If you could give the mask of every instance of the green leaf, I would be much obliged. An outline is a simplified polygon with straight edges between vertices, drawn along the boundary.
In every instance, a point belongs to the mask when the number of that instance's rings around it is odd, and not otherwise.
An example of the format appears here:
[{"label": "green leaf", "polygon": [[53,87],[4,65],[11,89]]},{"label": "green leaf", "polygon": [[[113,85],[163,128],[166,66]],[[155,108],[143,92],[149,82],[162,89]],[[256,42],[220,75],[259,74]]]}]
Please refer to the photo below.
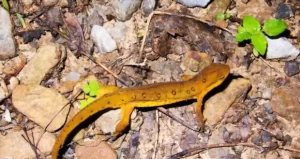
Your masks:
[{"label": "green leaf", "polygon": [[267,46],[267,41],[265,35],[260,31],[252,35],[251,40],[252,44],[253,44],[255,49],[262,55],[265,55],[266,50]]},{"label": "green leaf", "polygon": [[239,42],[241,42],[245,40],[249,40],[251,38],[251,34],[248,32],[247,31],[244,27],[239,26],[238,29],[238,34],[236,36],[235,40]]},{"label": "green leaf", "polygon": [[259,56],[259,52],[254,48],[253,49],[253,53],[255,57],[258,57]]},{"label": "green leaf", "polygon": [[93,80],[92,79],[89,83],[89,85],[92,90],[96,90],[99,89],[99,85],[97,81]]},{"label": "green leaf", "polygon": [[243,26],[248,32],[252,34],[257,31],[260,31],[261,29],[261,25],[259,21],[253,17],[251,16],[244,16],[243,19]]},{"label": "green leaf", "polygon": [[225,19],[228,19],[232,16],[228,13],[225,14]]},{"label": "green leaf", "polygon": [[238,34],[236,36],[235,40],[239,42],[241,42],[245,40],[247,40],[251,38],[251,34],[248,32],[247,31],[244,27],[240,26],[238,28]]},{"label": "green leaf", "polygon": [[21,23],[23,28],[26,28],[26,24],[24,19],[22,15],[18,13],[16,13],[17,18],[18,18]]},{"label": "green leaf", "polygon": [[88,85],[90,84],[86,84],[83,86],[83,90],[85,94],[88,94],[91,90],[90,86]]},{"label": "green leaf", "polygon": [[97,90],[91,90],[89,93],[89,95],[94,97],[97,96],[99,89],[95,89]]},{"label": "green leaf", "polygon": [[82,109],[89,105],[90,104],[94,101],[95,101],[95,98],[90,98],[92,97],[85,99],[86,100],[82,100],[81,99],[80,104],[79,108]]},{"label": "green leaf", "polygon": [[79,105],[80,109],[82,109],[88,105],[87,102],[87,100],[81,100],[80,103],[80,107]]},{"label": "green leaf", "polygon": [[225,19],[225,15],[223,13],[219,13],[216,15],[216,19],[219,20],[224,20]]},{"label": "green leaf", "polygon": [[9,5],[7,1],[8,0],[2,0],[2,4],[5,10],[7,10],[9,13]]},{"label": "green leaf", "polygon": [[287,25],[284,21],[276,19],[270,19],[268,20],[264,23],[263,30],[267,35],[272,36],[276,36],[285,31],[287,27]]},{"label": "green leaf", "polygon": [[95,99],[96,98],[88,98],[87,101],[87,105],[91,104]]}]

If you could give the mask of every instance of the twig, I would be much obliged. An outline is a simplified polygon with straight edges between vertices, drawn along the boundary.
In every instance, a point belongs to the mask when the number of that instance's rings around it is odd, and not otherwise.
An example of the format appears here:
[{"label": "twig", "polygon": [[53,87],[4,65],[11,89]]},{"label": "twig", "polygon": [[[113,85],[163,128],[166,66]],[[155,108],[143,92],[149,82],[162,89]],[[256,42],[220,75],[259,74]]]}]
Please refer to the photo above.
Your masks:
[{"label": "twig", "polygon": [[42,134],[40,136],[37,141],[36,146],[38,146],[38,145],[40,141],[40,140],[46,131],[49,126],[59,113],[64,109],[70,104],[74,102],[77,97],[81,94],[81,91],[80,91],[76,93],[75,96],[64,105],[52,118],[43,130]]},{"label": "twig", "polygon": [[267,65],[271,68],[275,70],[277,72],[281,74],[285,74],[283,72],[274,67],[270,64],[264,59],[262,57],[258,58],[261,60]]},{"label": "twig", "polygon": [[119,78],[117,74],[112,71],[100,62],[98,61],[90,55],[86,53],[83,53],[83,55],[84,55],[90,59],[92,61],[97,64],[101,67],[106,71],[110,73],[112,75],[123,84],[126,85],[126,83],[123,79]]},{"label": "twig", "polygon": [[155,142],[156,140],[154,147],[153,159],[156,159],[157,147],[159,136],[159,129],[160,131],[159,126],[159,111],[157,110],[154,112],[156,113],[156,117],[157,127],[156,126],[157,130],[156,137]]},{"label": "twig", "polygon": [[157,109],[162,112],[169,117],[176,121],[182,125],[183,125],[189,129],[195,131],[195,132],[199,132],[200,131],[187,124],[182,120],[167,109],[166,109],[162,107],[158,107]]},{"label": "twig", "polygon": [[278,149],[284,150],[287,151],[295,152],[300,153],[300,150],[298,149],[291,148],[287,147],[279,147]]},{"label": "twig", "polygon": [[36,147],[33,141],[32,143],[31,141],[26,130],[24,129],[26,128],[21,129],[24,131],[25,135],[25,137],[23,134],[21,135],[25,141],[29,144],[31,148],[34,152],[36,156],[37,159],[39,159],[39,155],[37,151],[38,147],[37,149],[37,145]]},{"label": "twig", "polygon": [[219,144],[213,144],[205,146],[201,146],[193,148],[186,150],[185,150],[174,155],[172,155],[167,159],[176,159],[178,158],[190,156],[201,152],[207,150],[215,148],[227,147],[240,146],[253,147],[259,149],[261,148],[252,143],[221,143]]}]

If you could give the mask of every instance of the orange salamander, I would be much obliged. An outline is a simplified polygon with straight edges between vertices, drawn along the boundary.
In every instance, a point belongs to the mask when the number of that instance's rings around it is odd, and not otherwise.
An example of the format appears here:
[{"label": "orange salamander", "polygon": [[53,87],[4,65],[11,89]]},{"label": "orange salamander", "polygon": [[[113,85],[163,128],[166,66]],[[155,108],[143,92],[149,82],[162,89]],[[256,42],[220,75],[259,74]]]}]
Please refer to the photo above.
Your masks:
[{"label": "orange salamander", "polygon": [[70,133],[81,123],[93,115],[103,110],[121,108],[121,118],[115,129],[113,135],[117,135],[123,131],[129,124],[130,116],[134,108],[145,107],[156,107],[197,98],[197,103],[195,106],[195,110],[202,129],[204,126],[204,122],[202,112],[202,101],[204,96],[210,91],[221,84],[230,73],[230,69],[228,65],[222,64],[213,64],[203,69],[199,74],[198,74],[186,81],[174,82],[166,82],[128,88],[117,88],[97,99],[79,112],[63,127],[52,149],[52,159],[57,159],[59,154],[59,150]]}]

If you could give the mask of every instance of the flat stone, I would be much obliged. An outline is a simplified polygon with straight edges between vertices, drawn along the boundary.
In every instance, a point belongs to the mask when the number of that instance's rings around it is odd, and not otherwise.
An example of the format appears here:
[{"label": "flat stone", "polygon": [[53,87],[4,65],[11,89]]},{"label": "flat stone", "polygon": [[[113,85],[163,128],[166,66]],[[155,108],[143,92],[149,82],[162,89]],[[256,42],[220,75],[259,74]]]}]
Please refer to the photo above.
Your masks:
[{"label": "flat stone", "polygon": [[229,107],[235,102],[241,100],[247,91],[250,89],[251,85],[250,81],[246,79],[240,78],[241,79],[236,79],[231,82],[223,92],[218,93],[207,100],[204,105],[204,109],[203,114],[206,119],[206,124],[211,126],[217,124],[222,118]]},{"label": "flat stone", "polygon": [[41,82],[44,78],[46,74],[48,74],[51,69],[60,61],[61,53],[57,45],[51,44],[46,45],[42,46],[37,50],[37,54],[32,58],[31,59],[28,64],[26,64],[19,74],[18,77],[19,78],[21,83],[26,84],[40,84]]},{"label": "flat stone", "polygon": [[76,157],[79,159],[88,159],[86,158],[93,159],[117,159],[117,155],[116,153],[107,143],[100,139],[95,139],[97,140],[90,141],[86,141],[77,146],[76,147],[75,151],[76,153]]},{"label": "flat stone", "polygon": [[300,51],[285,38],[284,37],[276,39],[271,39],[267,37],[266,37],[268,42],[268,46],[266,55],[266,59],[280,59],[288,61],[293,60],[299,55]]},{"label": "flat stone", "polygon": [[[1,140],[0,149],[0,158],[2,159],[15,158],[13,159],[30,158],[36,158],[34,152],[28,142],[26,142],[22,136],[22,135],[26,136],[25,135],[23,131],[12,132],[12,131],[5,135],[6,136],[0,135],[0,142]],[[42,137],[38,145],[38,149],[44,154],[49,154],[52,150],[52,146],[53,146],[56,139],[54,135],[46,132]],[[31,141],[37,141],[43,131],[41,128],[40,128],[35,127],[32,131],[28,131],[28,137],[29,135]],[[34,139],[31,138],[33,133],[33,135]]]},{"label": "flat stone", "polygon": [[[18,85],[14,90],[12,94],[12,101],[14,106],[17,110],[36,123],[42,127],[45,128],[50,121],[68,102],[66,98],[53,89],[34,84],[28,84],[26,85]],[[69,104],[58,114],[52,122],[47,129],[47,131],[53,132],[61,127],[65,123],[67,115],[69,111]]]},{"label": "flat stone", "polygon": [[299,123],[300,121],[300,95],[300,86],[297,84],[288,84],[283,87],[276,87],[272,93],[272,97],[270,103],[274,112],[281,117],[284,118],[289,121],[296,121],[296,123]]}]

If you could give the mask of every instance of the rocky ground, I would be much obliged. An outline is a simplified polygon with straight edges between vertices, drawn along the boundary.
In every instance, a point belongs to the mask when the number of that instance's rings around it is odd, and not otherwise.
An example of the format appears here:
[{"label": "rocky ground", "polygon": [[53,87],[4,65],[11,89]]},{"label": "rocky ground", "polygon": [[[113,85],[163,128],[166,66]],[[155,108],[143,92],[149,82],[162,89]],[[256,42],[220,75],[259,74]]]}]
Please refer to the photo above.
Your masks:
[{"label": "rocky ground", "polygon": [[[216,0],[212,1],[170,0],[111,0],[85,0],[81,1],[63,0],[19,0],[21,1],[9,1],[7,8],[4,0],[0,9],[0,139],[0,158],[49,158],[57,134],[66,121],[80,111],[80,103],[83,95],[75,96],[86,81],[93,79],[104,85],[114,85],[122,88],[159,82],[180,81],[183,75],[193,75],[212,63],[225,63],[231,67],[231,74],[223,84],[205,97],[203,110],[206,123],[204,132],[199,132],[199,126],[193,107],[194,101],[178,103],[168,107],[156,109],[136,109],[131,116],[131,127],[114,141],[103,142],[109,135],[102,135],[113,131],[120,115],[120,110],[111,110],[86,123],[80,131],[75,132],[73,140],[62,155],[67,159],[76,158],[80,159],[93,158],[133,158],[137,159],[158,158],[218,158],[246,158],[300,158],[300,81],[299,66],[300,62],[299,49],[300,33],[299,29],[300,11],[300,2],[296,0]],[[279,36],[269,40],[266,56],[257,57],[252,54],[253,47],[251,43],[236,43],[235,36],[243,17],[252,15],[262,23],[271,18],[283,19],[287,25],[287,30]],[[230,14],[232,18],[225,20],[216,20],[216,14],[225,12]]]}]

